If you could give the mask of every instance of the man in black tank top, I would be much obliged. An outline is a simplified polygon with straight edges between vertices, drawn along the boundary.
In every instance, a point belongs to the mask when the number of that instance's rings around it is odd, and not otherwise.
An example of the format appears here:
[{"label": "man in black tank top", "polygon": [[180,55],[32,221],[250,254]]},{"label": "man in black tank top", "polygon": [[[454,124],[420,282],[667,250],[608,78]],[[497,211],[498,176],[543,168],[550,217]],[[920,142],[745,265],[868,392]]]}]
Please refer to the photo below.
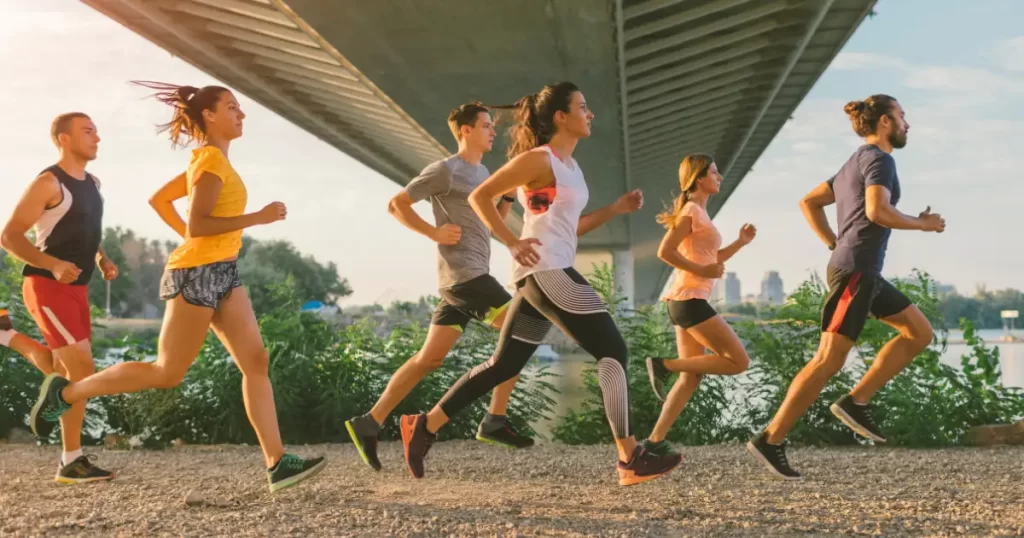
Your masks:
[{"label": "man in black tank top", "polygon": [[[60,151],[60,159],[56,164],[45,169],[28,187],[0,235],[0,246],[24,263],[23,301],[39,327],[52,353],[52,361],[39,360],[38,345],[34,349],[24,336],[15,333],[7,317],[0,325],[0,344],[7,345],[28,356],[42,371],[49,367],[73,380],[81,379],[95,372],[91,349],[91,329],[87,285],[96,267],[100,269],[105,280],[117,277],[117,269],[101,250],[103,204],[99,181],[85,170],[86,164],[96,158],[99,136],[91,119],[83,113],[67,113],[57,117],[50,128],[53,141]],[[61,417],[63,453],[55,481],[70,484],[112,479],[114,474],[96,467],[82,454],[80,440],[85,408],[84,401]],[[36,238],[35,245],[25,235],[34,227]],[[39,437],[49,437],[50,431],[34,431]]]}]

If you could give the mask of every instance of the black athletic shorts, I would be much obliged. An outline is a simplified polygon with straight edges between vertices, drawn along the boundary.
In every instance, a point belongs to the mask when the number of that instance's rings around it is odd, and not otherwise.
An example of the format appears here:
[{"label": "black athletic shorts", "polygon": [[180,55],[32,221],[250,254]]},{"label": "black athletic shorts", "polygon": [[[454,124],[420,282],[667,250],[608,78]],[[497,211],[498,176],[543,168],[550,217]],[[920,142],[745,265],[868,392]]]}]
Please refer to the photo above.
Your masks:
[{"label": "black athletic shorts", "polygon": [[463,331],[472,318],[490,326],[498,316],[507,309],[512,298],[508,291],[491,275],[485,274],[470,280],[439,291],[441,299],[434,312],[431,321],[433,325],[457,327]]},{"label": "black athletic shorts", "polygon": [[856,342],[869,316],[877,318],[885,318],[899,313],[912,305],[911,301],[894,286],[879,275],[872,272],[855,271],[829,266],[827,272],[829,294],[822,312],[821,324],[822,332],[839,333]]},{"label": "black athletic shorts", "polygon": [[705,299],[690,299],[680,301],[672,300],[668,301],[668,311],[670,319],[675,325],[685,329],[695,326],[714,317],[718,314],[712,306]]}]

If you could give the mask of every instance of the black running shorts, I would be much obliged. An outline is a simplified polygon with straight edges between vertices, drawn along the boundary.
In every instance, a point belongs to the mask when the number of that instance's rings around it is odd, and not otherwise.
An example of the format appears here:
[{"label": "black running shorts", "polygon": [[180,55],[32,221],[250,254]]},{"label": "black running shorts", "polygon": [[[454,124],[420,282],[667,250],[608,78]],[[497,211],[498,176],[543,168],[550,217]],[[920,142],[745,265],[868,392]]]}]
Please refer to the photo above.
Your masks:
[{"label": "black running shorts", "polygon": [[166,269],[161,279],[160,286],[160,297],[164,300],[170,300],[181,295],[186,302],[192,305],[211,308],[216,310],[220,302],[228,297],[233,289],[241,286],[237,265],[235,261],[217,262],[196,267],[176,269]]},{"label": "black running shorts", "polygon": [[898,314],[912,305],[911,301],[894,286],[879,275],[872,272],[853,271],[829,266],[827,272],[829,294],[822,312],[821,325],[822,332],[838,333],[856,341],[862,331],[868,317],[883,318]]},{"label": "black running shorts", "polygon": [[465,329],[471,319],[475,319],[489,326],[507,309],[512,297],[509,293],[495,278],[487,273],[470,280],[439,291],[441,299],[434,312],[431,321],[432,325],[457,327],[460,331]]},{"label": "black running shorts", "polygon": [[718,315],[714,308],[705,299],[689,299],[680,301],[672,300],[668,301],[668,311],[670,319],[675,325],[685,329],[693,327]]}]

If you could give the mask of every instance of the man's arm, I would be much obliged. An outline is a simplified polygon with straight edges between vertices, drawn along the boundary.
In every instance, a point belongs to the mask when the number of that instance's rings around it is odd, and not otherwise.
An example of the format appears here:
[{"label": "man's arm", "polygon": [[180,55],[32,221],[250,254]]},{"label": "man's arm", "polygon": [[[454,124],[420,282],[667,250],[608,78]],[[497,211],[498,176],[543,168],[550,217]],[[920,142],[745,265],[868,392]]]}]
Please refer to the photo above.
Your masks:
[{"label": "man's arm", "polygon": [[890,204],[891,194],[889,189],[880,185],[871,185],[866,188],[865,210],[868,218],[874,223],[887,228],[903,230],[924,230],[924,220],[904,214]]},{"label": "man's arm", "polygon": [[63,261],[41,251],[27,239],[26,234],[42,216],[46,209],[55,203],[62,194],[53,175],[48,172],[39,176],[29,185],[0,234],[0,245],[13,256],[31,266],[52,271]]},{"label": "man's arm", "polygon": [[835,203],[835,197],[832,187],[829,182],[822,182],[800,201],[800,208],[806,220],[818,237],[830,248],[834,248],[837,238],[828,221],[824,208]]},{"label": "man's arm", "polygon": [[442,245],[455,245],[461,237],[461,228],[454,224],[448,224],[437,227],[425,221],[412,207],[416,202],[425,200],[431,197],[445,194],[450,191],[452,178],[449,171],[443,161],[429,165],[400,192],[389,201],[388,212],[402,224],[406,227]]}]

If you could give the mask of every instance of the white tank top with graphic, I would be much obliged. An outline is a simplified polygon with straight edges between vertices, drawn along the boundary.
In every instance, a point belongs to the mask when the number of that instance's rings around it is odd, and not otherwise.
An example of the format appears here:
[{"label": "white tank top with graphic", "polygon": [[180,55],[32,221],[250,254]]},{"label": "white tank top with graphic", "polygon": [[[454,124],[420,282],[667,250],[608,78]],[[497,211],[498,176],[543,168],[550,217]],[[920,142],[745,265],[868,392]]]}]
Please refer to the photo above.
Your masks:
[{"label": "white tank top with graphic", "polygon": [[580,217],[589,199],[589,192],[583,173],[575,159],[571,159],[571,165],[566,165],[548,145],[531,150],[548,153],[555,182],[543,188],[531,191],[520,188],[518,193],[519,201],[524,208],[524,224],[520,238],[535,238],[542,244],[533,246],[541,258],[536,265],[528,268],[514,261],[512,278],[513,284],[531,274],[542,271],[570,268],[574,266],[577,244],[577,231]]}]

